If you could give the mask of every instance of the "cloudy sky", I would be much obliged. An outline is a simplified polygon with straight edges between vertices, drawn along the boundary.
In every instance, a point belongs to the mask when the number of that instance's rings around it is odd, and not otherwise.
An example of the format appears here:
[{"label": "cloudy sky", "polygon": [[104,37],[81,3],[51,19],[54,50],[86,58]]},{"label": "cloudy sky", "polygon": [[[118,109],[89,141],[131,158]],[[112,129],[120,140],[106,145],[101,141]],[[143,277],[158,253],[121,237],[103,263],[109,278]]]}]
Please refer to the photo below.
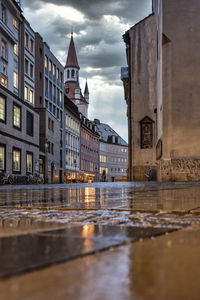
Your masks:
[{"label": "cloudy sky", "polygon": [[54,54],[64,66],[66,60],[70,38],[70,32],[74,31],[74,38],[80,69],[80,82],[83,92],[86,78],[87,77],[90,94],[89,119],[99,118],[102,123],[107,123],[126,140],[128,134],[127,129],[126,106],[122,83],[120,79],[120,70],[121,66],[126,66],[125,45],[122,39],[122,34],[137,22],[151,13],[152,4],[152,0],[52,0],[23,0],[24,14],[34,30],[39,32],[43,38],[49,45]]}]

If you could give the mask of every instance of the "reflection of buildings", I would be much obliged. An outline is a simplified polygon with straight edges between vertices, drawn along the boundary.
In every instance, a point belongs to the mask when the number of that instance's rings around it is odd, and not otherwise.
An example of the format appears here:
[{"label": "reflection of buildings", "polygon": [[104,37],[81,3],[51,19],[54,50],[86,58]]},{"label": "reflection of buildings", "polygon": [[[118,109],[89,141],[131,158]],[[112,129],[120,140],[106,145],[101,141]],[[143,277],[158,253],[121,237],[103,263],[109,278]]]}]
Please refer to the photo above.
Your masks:
[{"label": "reflection of buildings", "polygon": [[36,45],[35,49],[36,55],[36,68],[35,72],[36,82],[36,106],[40,116],[40,172],[45,174],[46,182],[53,183],[63,181],[63,134],[63,112],[64,108],[63,85],[63,74],[64,70],[62,66],[50,50],[49,46],[43,41],[40,35],[37,32],[35,36]]},{"label": "reflection of buildings", "polygon": [[153,0],[153,13],[127,31],[124,36],[126,48],[128,68],[122,68],[122,78],[125,90],[125,97],[128,107],[129,149],[129,180],[146,180],[145,174],[152,167],[154,178],[158,180],[171,181],[200,180],[200,159],[199,142],[200,138],[199,123],[200,116],[199,111],[199,90],[200,58],[198,48],[199,33],[196,29],[200,27],[199,11],[199,0],[184,1],[162,0]]},{"label": "reflection of buildings", "polygon": [[65,111],[64,109],[65,131],[65,180],[66,182],[71,181],[81,181],[82,177],[80,173],[80,133],[81,129],[80,120],[80,115],[77,106],[66,96],[65,95],[64,102]]},{"label": "reflection of buildings", "polygon": [[128,162],[128,145],[111,127],[107,124],[102,123],[97,119],[94,120],[98,132],[100,136],[100,151],[99,156],[100,158],[99,163],[100,167],[99,168],[100,180],[113,181],[122,179],[126,180],[126,173]]}]

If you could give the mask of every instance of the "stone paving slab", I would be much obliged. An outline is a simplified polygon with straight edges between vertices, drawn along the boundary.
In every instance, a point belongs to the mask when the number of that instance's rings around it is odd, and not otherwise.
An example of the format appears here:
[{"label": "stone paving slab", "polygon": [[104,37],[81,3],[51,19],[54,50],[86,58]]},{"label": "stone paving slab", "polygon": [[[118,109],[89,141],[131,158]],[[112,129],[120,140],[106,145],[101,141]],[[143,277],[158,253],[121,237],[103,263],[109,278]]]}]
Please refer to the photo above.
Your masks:
[{"label": "stone paving slab", "polygon": [[139,240],[141,238],[148,238],[152,236],[160,235],[173,230],[174,229],[156,228],[140,228],[113,226],[83,225],[85,226],[74,227],[40,232],[36,232],[32,234],[26,234],[0,238],[0,277],[2,278],[14,275],[15,274],[30,271],[60,262],[69,260],[83,255],[90,254],[122,244],[126,242],[131,242]]},{"label": "stone paving slab", "polygon": [[6,280],[0,281],[0,291],[2,300],[41,300],[45,299],[52,300],[61,300],[65,299],[76,300],[167,300],[199,300],[200,290],[199,277],[200,279],[200,227],[198,226],[163,235],[158,237],[145,240],[141,240],[135,243],[110,249],[109,251],[99,252],[97,254],[83,257],[34,272],[12,277]]}]

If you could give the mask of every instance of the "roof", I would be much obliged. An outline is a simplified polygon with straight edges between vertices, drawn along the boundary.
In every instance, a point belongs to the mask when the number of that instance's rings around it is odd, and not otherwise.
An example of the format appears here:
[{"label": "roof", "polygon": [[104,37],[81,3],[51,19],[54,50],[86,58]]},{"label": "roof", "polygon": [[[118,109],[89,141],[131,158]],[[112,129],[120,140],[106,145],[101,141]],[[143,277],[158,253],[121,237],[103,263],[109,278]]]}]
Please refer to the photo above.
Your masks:
[{"label": "roof", "polygon": [[128,146],[127,142],[120,137],[108,124],[100,123],[100,121],[96,119],[94,121],[96,125],[98,133],[100,134],[100,141],[101,141],[112,144],[120,145],[128,147]]},{"label": "roof", "polygon": [[80,120],[80,114],[78,110],[78,108],[65,94],[64,96],[64,105],[65,109],[71,112],[76,118]]},{"label": "roof", "polygon": [[71,38],[69,47],[68,54],[66,62],[65,68],[68,67],[76,67],[76,68],[80,69],[78,62],[77,55],[76,56],[76,51],[73,38],[73,34],[71,34]]},{"label": "roof", "polygon": [[89,94],[89,91],[87,81],[86,81],[84,94]]}]

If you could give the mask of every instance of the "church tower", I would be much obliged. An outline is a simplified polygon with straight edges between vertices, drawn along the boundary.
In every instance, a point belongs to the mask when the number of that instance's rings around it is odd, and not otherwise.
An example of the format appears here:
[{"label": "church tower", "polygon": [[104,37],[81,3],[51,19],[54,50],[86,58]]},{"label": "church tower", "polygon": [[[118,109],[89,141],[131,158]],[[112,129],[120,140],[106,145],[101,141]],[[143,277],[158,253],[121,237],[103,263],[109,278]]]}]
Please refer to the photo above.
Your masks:
[{"label": "church tower", "polygon": [[65,95],[77,105],[80,112],[86,117],[87,117],[88,113],[89,95],[88,86],[86,81],[84,96],[82,94],[79,82],[79,72],[80,68],[78,62],[75,46],[73,37],[73,33],[71,33],[71,38],[69,47],[68,52],[66,63],[64,70],[64,77]]}]

